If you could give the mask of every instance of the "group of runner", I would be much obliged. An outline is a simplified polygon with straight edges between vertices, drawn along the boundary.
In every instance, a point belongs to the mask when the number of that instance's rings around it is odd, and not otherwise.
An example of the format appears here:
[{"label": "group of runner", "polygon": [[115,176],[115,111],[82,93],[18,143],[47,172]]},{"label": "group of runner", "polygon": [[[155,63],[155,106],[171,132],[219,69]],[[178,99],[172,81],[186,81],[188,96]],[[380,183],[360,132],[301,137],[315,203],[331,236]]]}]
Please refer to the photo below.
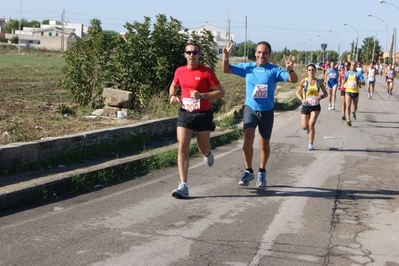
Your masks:
[{"label": "group of runner", "polygon": [[[366,81],[363,75],[367,74],[367,89],[368,93],[367,97],[369,100],[373,99],[376,77],[381,71],[372,61],[366,71],[360,62],[339,61],[338,63],[328,61],[322,66],[323,74],[323,79],[316,78],[316,66],[312,63],[307,65],[308,77],[302,79],[297,89],[296,94],[297,98],[302,101],[301,118],[301,127],[308,134],[309,140],[308,150],[314,150],[313,142],[315,137],[315,125],[321,110],[320,100],[327,97],[329,102],[328,105],[328,110],[335,110],[336,94],[339,90],[342,105],[341,103],[342,120],[346,121],[347,126],[352,126],[352,121],[357,119],[356,113],[358,108],[360,87],[366,85]],[[384,75],[386,79],[387,97],[392,96],[392,93],[396,72],[390,63],[384,71]]]},{"label": "group of runner", "polygon": [[338,64],[331,62],[323,69],[323,77],[327,88],[329,101],[328,110],[335,110],[336,93],[340,88],[342,107],[342,120],[346,120],[348,126],[351,126],[350,109],[353,102],[352,116],[354,121],[356,118],[356,114],[359,96],[359,90],[362,85],[366,85],[366,81],[363,75],[366,74],[367,78],[367,99],[372,100],[375,88],[376,76],[383,72],[386,80],[387,99],[391,97],[394,84],[394,77],[396,76],[396,72],[391,63],[383,70],[380,69],[380,65],[376,65],[375,63],[371,62],[366,72],[365,70],[360,62],[351,61],[353,62],[345,62],[339,61]]}]

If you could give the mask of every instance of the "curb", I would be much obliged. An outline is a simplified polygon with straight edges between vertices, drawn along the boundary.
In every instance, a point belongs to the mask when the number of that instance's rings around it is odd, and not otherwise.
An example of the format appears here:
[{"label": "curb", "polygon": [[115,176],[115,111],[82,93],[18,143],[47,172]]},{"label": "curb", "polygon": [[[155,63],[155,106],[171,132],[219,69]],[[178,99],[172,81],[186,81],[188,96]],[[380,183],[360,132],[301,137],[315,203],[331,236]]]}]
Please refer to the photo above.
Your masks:
[{"label": "curb", "polygon": [[[32,203],[44,202],[47,200],[53,199],[60,195],[65,195],[76,189],[76,178],[89,179],[94,179],[108,171],[118,175],[126,175],[126,169],[130,169],[134,170],[136,165],[140,165],[144,161],[160,154],[172,151],[177,150],[177,144],[175,143],[167,146],[154,149],[149,152],[141,154],[111,160],[107,160],[99,164],[88,166],[78,166],[73,170],[60,173],[52,174],[10,185],[4,187],[0,187],[0,210],[4,210],[10,208]],[[222,132],[211,132],[211,139],[217,140],[233,132],[235,130],[226,130]],[[120,180],[121,182],[133,179],[137,176],[137,173],[132,172],[133,177],[129,178],[127,177]],[[192,138],[191,144],[196,144],[196,138]],[[104,186],[99,184],[99,189]],[[93,191],[98,188],[93,188]]]}]

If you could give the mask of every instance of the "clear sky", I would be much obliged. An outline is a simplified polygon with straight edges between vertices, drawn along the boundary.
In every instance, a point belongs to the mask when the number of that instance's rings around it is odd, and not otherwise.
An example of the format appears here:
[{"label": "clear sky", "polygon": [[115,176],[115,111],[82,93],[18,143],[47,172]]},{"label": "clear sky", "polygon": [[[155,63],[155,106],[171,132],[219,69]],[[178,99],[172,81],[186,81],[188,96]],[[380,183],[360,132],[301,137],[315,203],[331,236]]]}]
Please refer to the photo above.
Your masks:
[{"label": "clear sky", "polygon": [[[399,27],[399,0],[387,0],[385,4],[375,0],[272,0],[206,0],[194,1],[172,0],[115,0],[109,1],[87,0],[70,0],[64,1],[42,0],[1,0],[0,9],[0,17],[10,17],[15,20],[21,17],[29,21],[34,20],[42,21],[46,19],[61,20],[61,15],[64,9],[66,20],[73,23],[82,23],[88,27],[91,19],[96,18],[102,21],[102,29],[124,32],[124,22],[144,22],[144,16],[150,17],[154,24],[156,14],[162,14],[180,20],[186,28],[196,28],[209,23],[226,30],[230,24],[230,32],[235,34],[235,42],[239,43],[248,40],[253,42],[268,41],[274,51],[283,50],[285,46],[289,49],[308,50],[319,50],[321,43],[328,43],[327,50],[337,50],[340,43],[340,53],[350,50],[350,44],[359,34],[359,47],[365,37],[376,36],[384,51],[387,43],[388,50],[391,44],[393,29]],[[370,13],[371,17],[366,15]]]}]

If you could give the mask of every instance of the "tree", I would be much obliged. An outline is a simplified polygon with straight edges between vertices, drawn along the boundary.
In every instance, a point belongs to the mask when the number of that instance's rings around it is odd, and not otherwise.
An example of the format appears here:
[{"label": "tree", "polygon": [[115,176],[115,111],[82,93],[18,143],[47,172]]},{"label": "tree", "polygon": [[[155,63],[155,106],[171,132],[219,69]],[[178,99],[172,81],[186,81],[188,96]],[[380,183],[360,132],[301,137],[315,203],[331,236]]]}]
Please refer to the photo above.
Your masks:
[{"label": "tree", "polygon": [[242,57],[246,56],[249,60],[255,60],[255,55],[254,57],[256,46],[256,44],[251,41],[247,41],[245,42],[244,42],[237,44],[233,52],[232,51],[232,56]]},{"label": "tree", "polygon": [[359,57],[361,62],[368,64],[371,62],[378,62],[379,53],[382,49],[380,45],[379,46],[379,41],[377,40],[372,36],[368,37],[363,40],[363,44],[360,49],[361,49],[361,53],[359,53]]},{"label": "tree", "polygon": [[40,22],[36,20],[33,20],[29,22],[25,25],[28,27],[36,28],[40,28]]},{"label": "tree", "polygon": [[88,36],[72,45],[70,49],[64,53],[67,66],[62,69],[65,77],[61,83],[63,87],[69,90],[73,99],[82,106],[88,106],[92,108],[96,108],[102,106],[102,100],[101,96],[103,88],[111,85],[113,75],[112,71],[113,67],[113,60],[111,56],[113,41],[107,40],[105,33],[101,29],[101,22],[97,19],[93,19],[88,30]]},{"label": "tree", "polygon": [[25,19],[21,19],[21,25],[19,24],[19,20],[11,20],[6,24],[4,28],[6,33],[13,33],[13,31],[19,30],[20,25],[22,31],[23,27],[28,26],[28,21]]},{"label": "tree", "polygon": [[156,23],[152,25],[150,18],[145,16],[143,23],[136,22],[124,24],[127,31],[124,37],[102,31],[101,22],[96,19],[92,19],[88,36],[80,40],[65,53],[67,65],[63,70],[65,74],[65,78],[62,83],[64,88],[69,89],[74,100],[82,106],[99,107],[103,105],[101,94],[104,87],[112,87],[133,92],[133,101],[130,108],[137,110],[145,106],[148,101],[153,100],[153,95],[166,94],[173,78],[174,71],[177,67],[187,64],[184,55],[184,50],[187,43],[193,41],[199,44],[201,51],[200,62],[214,69],[217,60],[213,35],[208,31],[202,31],[200,35],[194,34],[189,35],[188,30],[182,27],[181,22],[173,18],[168,21],[165,15],[158,15]]}]

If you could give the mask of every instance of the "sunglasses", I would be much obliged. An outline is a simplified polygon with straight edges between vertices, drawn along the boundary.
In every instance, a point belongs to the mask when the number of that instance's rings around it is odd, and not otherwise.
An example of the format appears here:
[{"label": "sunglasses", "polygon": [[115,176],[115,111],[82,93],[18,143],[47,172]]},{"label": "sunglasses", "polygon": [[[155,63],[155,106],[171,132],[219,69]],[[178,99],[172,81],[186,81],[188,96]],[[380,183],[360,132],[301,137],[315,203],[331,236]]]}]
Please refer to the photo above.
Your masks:
[{"label": "sunglasses", "polygon": [[315,69],[308,69],[308,71],[315,71]]},{"label": "sunglasses", "polygon": [[197,50],[193,50],[195,51],[186,51],[184,52],[188,55],[192,55],[191,54],[195,55],[199,54],[199,51]]}]

